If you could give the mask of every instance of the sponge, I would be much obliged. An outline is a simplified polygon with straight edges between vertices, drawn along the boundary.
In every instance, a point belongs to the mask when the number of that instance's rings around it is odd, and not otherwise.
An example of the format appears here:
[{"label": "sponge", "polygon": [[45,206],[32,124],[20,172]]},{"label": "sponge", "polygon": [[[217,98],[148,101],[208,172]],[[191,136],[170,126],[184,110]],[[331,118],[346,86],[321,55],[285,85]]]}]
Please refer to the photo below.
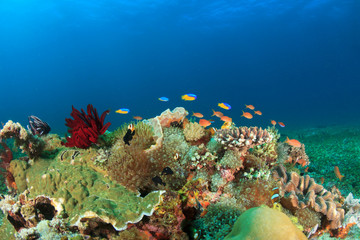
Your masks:
[{"label": "sponge", "polygon": [[257,208],[252,208],[246,211],[239,217],[235,223],[231,232],[226,236],[224,240],[307,240],[307,237],[291,222],[290,218],[283,213],[277,210],[272,209],[267,207],[255,207]]}]

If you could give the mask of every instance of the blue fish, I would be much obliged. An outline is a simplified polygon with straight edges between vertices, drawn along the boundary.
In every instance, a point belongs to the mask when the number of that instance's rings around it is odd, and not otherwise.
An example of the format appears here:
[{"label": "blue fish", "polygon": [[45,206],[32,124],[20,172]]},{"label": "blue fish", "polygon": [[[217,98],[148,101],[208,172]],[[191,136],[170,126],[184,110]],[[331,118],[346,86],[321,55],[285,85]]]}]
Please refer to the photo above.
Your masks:
[{"label": "blue fish", "polygon": [[170,100],[166,97],[161,97],[159,98],[158,99],[158,100],[166,102]]}]

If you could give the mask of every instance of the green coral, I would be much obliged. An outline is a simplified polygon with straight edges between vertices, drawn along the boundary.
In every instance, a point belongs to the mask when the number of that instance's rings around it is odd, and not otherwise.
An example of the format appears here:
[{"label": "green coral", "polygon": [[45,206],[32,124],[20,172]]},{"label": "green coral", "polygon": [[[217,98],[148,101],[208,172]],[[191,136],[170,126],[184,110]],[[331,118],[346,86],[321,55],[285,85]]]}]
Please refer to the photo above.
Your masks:
[{"label": "green coral", "polygon": [[82,157],[76,158],[71,160],[66,158],[61,161],[57,157],[53,160],[47,159],[39,159],[31,166],[25,162],[20,160],[15,160],[11,162],[10,169],[14,176],[19,191],[30,190],[29,197],[35,197],[41,195],[49,196],[52,200],[59,214],[65,212],[71,225],[78,225],[83,218],[98,218],[107,223],[111,223],[115,229],[120,230],[125,229],[127,224],[140,221],[144,215],[151,215],[154,208],[160,202],[162,191],[151,192],[144,198],[139,197],[138,194],[129,191],[123,186],[111,181],[85,164],[86,153],[84,150]]}]

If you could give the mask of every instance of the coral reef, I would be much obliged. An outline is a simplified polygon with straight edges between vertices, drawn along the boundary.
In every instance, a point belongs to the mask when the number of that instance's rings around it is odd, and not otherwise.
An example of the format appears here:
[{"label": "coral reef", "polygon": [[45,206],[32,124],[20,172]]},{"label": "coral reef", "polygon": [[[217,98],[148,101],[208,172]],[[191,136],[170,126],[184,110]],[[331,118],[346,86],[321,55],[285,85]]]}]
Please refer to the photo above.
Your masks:
[{"label": "coral reef", "polygon": [[[144,240],[231,239],[244,239],[255,235],[260,239],[305,239],[304,233],[311,239],[333,237],[345,238],[359,235],[359,200],[350,195],[345,199],[338,188],[339,181],[326,182],[329,190],[314,181],[320,179],[318,158],[310,166],[303,144],[299,149],[279,141],[280,135],[276,128],[236,127],[234,123],[216,130],[205,129],[193,119],[187,119],[188,112],[183,108],[168,109],[160,115],[150,119],[124,124],[115,131],[103,134],[109,125],[104,123],[107,110],[99,117],[92,105],[88,105],[87,112],[73,108],[72,119],[66,119],[71,135],[65,144],[57,134],[35,136],[16,123],[9,122],[0,133],[3,139],[13,137],[17,143],[14,148],[11,139],[0,143],[0,153],[2,168],[7,170],[9,193],[0,197],[0,207],[5,215],[0,231],[1,236],[14,236],[18,239],[109,239]],[[35,155],[35,160],[21,154],[16,146],[24,147],[37,141],[43,146]],[[125,144],[124,138],[130,126],[135,135]],[[32,118],[35,132],[41,132],[40,120]],[[345,182],[352,178],[349,173],[343,172]],[[306,150],[312,149],[306,145]],[[333,165],[330,170],[333,175]]]},{"label": "coral reef", "polygon": [[24,152],[32,159],[38,157],[42,152],[44,148],[45,144],[43,140],[29,133],[26,129],[22,127],[20,123],[14,123],[13,121],[9,120],[3,127],[0,132],[0,139],[3,139],[14,138],[15,141],[15,145],[18,147]]},{"label": "coral reef", "polygon": [[297,228],[285,214],[279,211],[265,207],[256,207],[248,210],[241,215],[236,222],[230,234],[225,237],[225,240],[239,240],[246,239],[269,240],[276,240],[280,239],[295,240],[307,240],[306,236]]},{"label": "coral reef", "polygon": [[280,188],[281,202],[284,207],[293,210],[294,212],[298,209],[302,209],[308,207],[310,207],[316,211],[325,215],[330,223],[330,228],[335,229],[340,227],[344,218],[345,211],[341,208],[341,204],[333,200],[335,198],[331,192],[326,190],[322,185],[316,184],[313,178],[308,175],[302,176],[294,172],[288,173],[282,165],[280,165],[274,168],[274,178],[280,181]]},{"label": "coral reef", "polygon": [[87,115],[83,109],[81,109],[81,112],[76,109],[72,106],[72,111],[71,115],[74,119],[66,118],[66,125],[69,129],[68,132],[72,135],[66,138],[66,142],[61,143],[67,147],[76,147],[84,149],[90,147],[90,144],[97,143],[99,135],[103,135],[110,125],[110,123],[106,123],[104,126],[104,121],[106,116],[109,112],[109,110],[103,112],[100,119],[96,109],[90,104],[87,107]]}]

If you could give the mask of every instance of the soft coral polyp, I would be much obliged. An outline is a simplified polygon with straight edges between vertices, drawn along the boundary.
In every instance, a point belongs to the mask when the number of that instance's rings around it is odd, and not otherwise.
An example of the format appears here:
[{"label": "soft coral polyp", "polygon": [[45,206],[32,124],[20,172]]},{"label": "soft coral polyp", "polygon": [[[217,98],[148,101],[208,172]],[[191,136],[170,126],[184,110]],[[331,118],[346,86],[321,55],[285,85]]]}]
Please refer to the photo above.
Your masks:
[{"label": "soft coral polyp", "polygon": [[85,149],[89,147],[92,144],[97,142],[99,136],[105,133],[105,132],[112,123],[106,123],[104,126],[104,121],[106,116],[109,112],[109,110],[103,112],[100,119],[96,109],[90,104],[87,107],[87,115],[83,109],[81,109],[81,112],[72,106],[72,111],[71,115],[74,119],[67,118],[65,126],[69,127],[68,132],[72,135],[66,138],[67,142],[62,142],[62,145],[65,145],[67,147],[75,147]]}]

